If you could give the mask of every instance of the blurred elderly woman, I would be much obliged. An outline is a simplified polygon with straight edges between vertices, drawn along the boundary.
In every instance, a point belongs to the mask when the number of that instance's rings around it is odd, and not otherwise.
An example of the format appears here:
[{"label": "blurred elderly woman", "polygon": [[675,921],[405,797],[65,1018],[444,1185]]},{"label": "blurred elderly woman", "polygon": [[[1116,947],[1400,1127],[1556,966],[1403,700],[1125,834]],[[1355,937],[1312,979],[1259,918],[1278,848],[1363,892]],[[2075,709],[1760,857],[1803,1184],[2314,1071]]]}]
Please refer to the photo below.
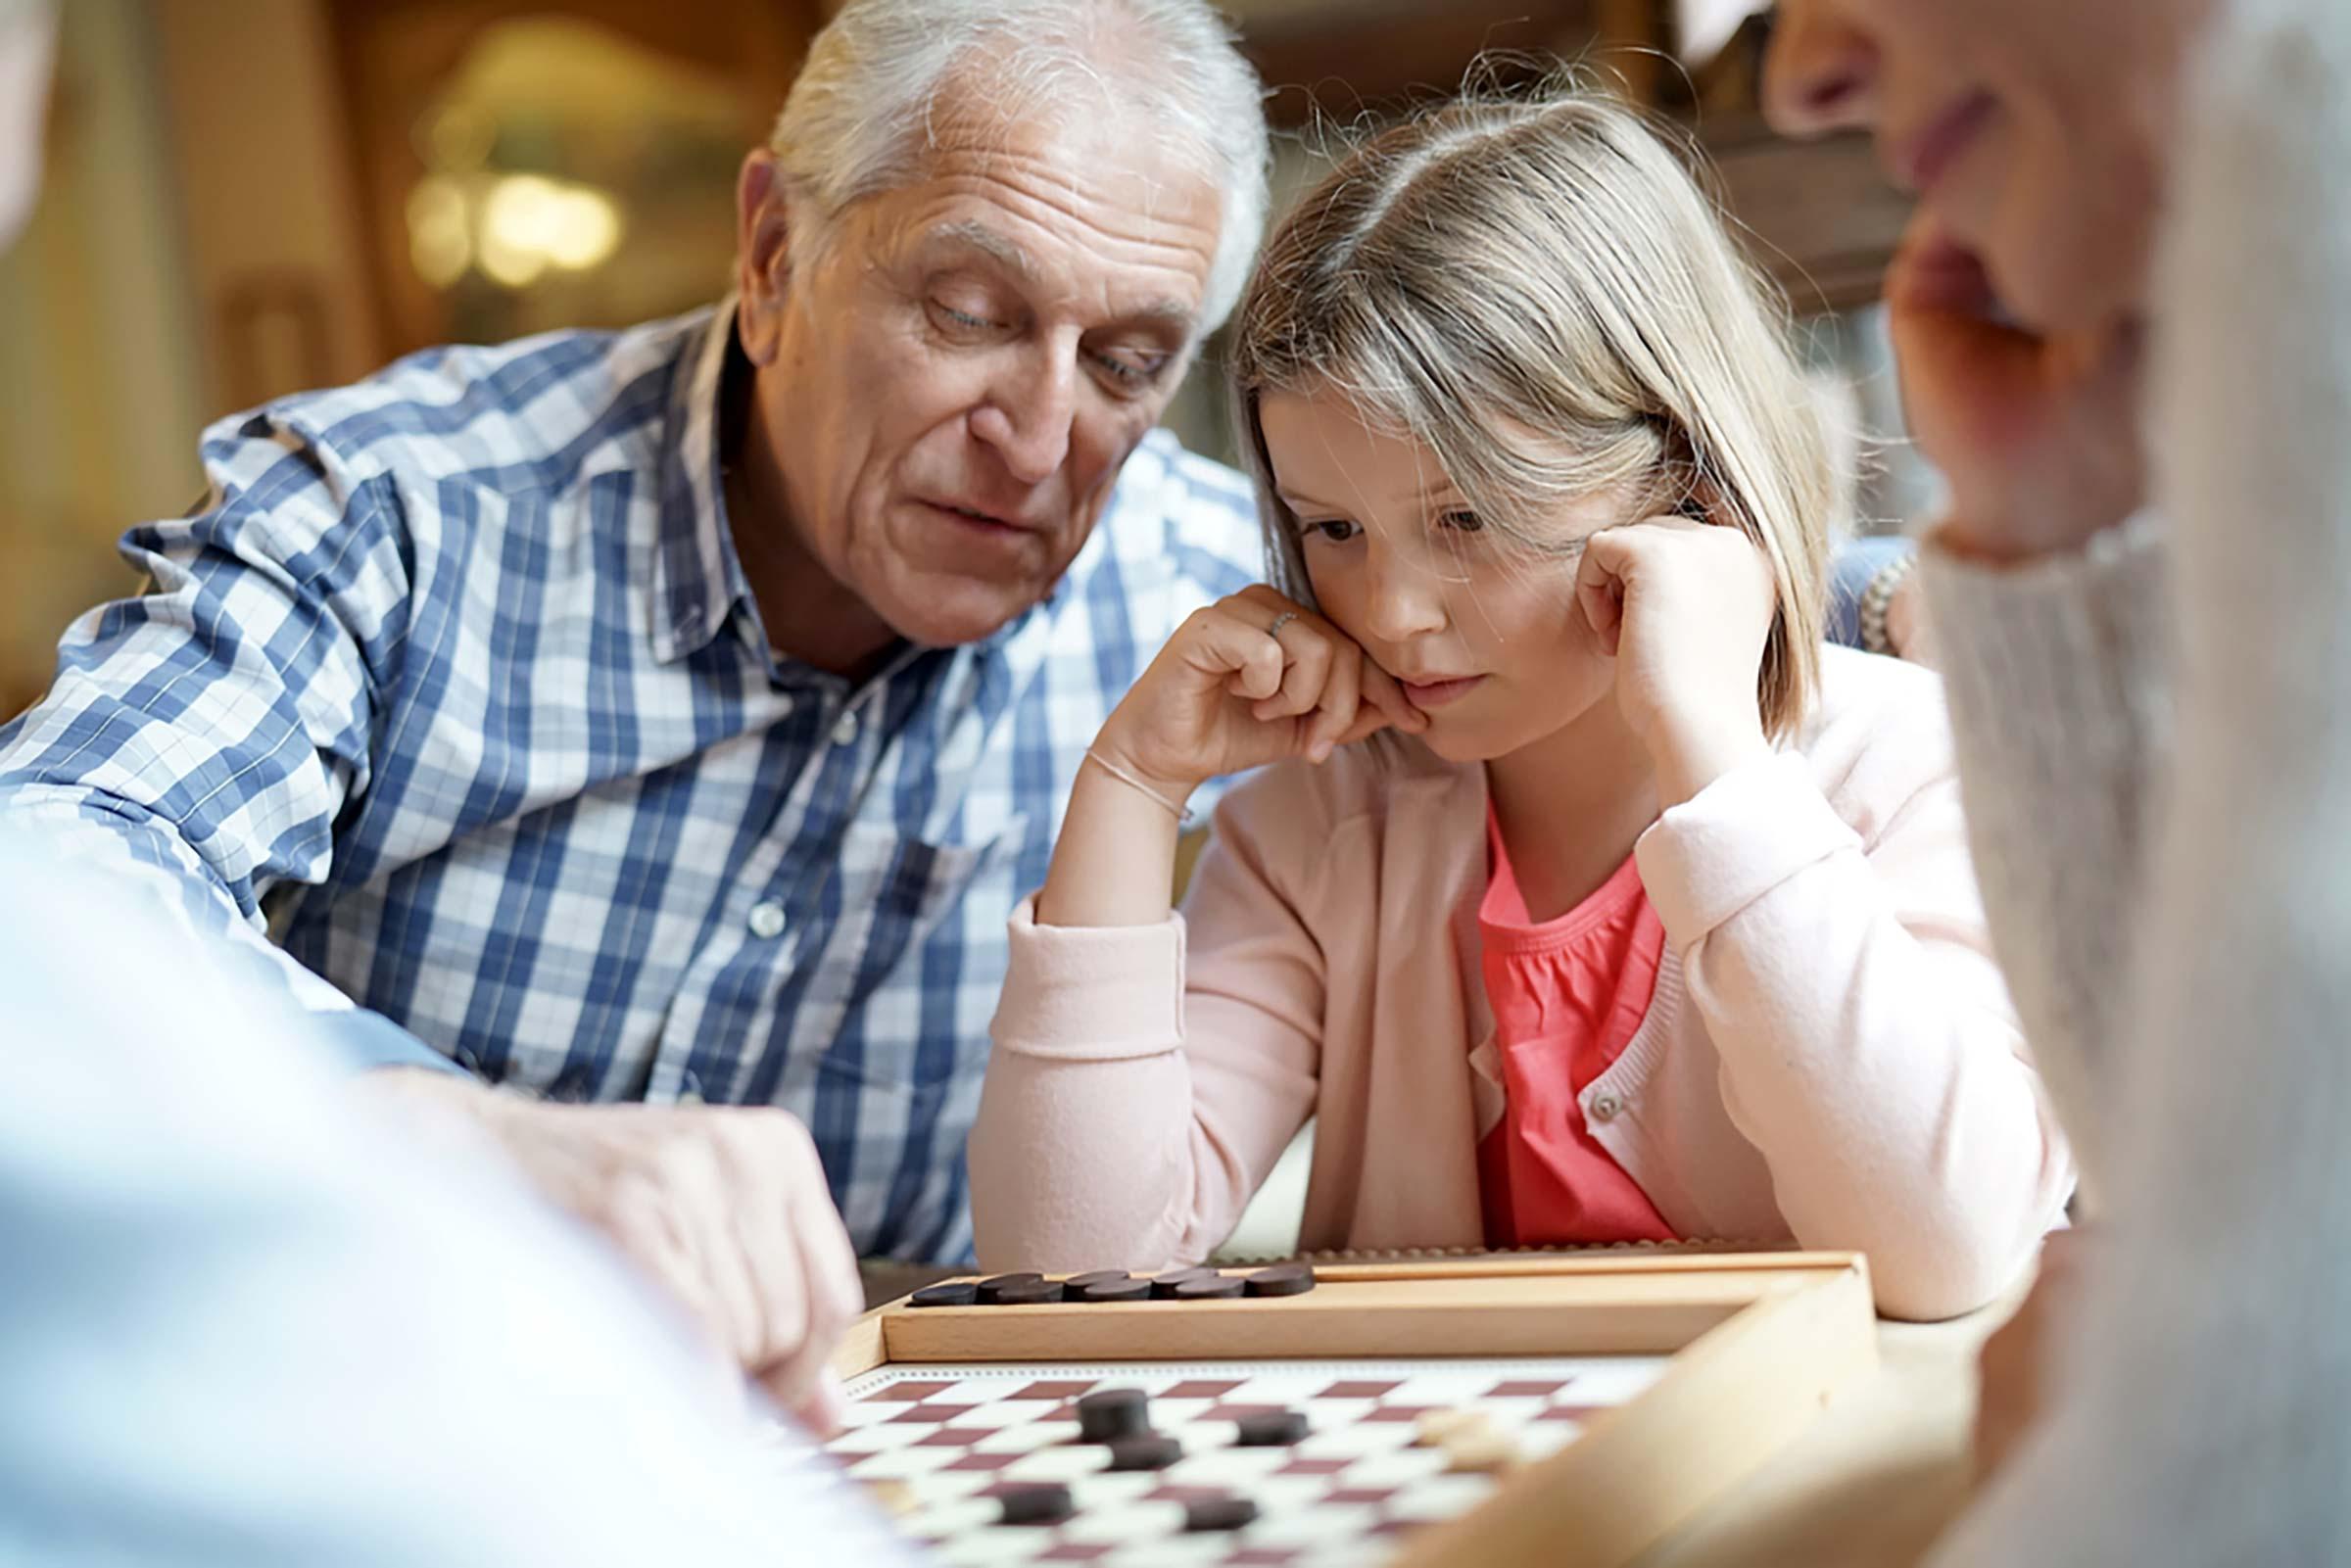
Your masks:
[{"label": "blurred elderly woman", "polygon": [[1922,570],[1945,669],[1984,887],[2014,992],[2108,1223],[2049,1357],[2052,1409],[1949,1551],[1950,1563],[2312,1564],[2351,1560],[2351,1059],[2342,1037],[2351,998],[2351,9],[2331,0],[1784,0],[1774,40],[1769,107],[1791,129],[1873,128],[1891,170],[1921,193],[1921,214],[1887,286],[1913,427],[1954,493]]}]

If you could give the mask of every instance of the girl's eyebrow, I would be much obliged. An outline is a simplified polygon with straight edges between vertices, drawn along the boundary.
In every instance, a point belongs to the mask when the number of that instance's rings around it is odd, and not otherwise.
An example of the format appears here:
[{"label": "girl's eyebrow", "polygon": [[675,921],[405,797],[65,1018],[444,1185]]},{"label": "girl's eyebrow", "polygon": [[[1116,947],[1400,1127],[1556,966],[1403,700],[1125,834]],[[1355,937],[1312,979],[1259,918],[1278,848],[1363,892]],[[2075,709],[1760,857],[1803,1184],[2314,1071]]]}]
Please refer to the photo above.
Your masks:
[{"label": "girl's eyebrow", "polygon": [[[1420,504],[1442,504],[1447,511],[1474,509],[1448,482],[1440,481],[1422,489],[1413,499]],[[1293,511],[1319,509],[1344,512],[1350,509],[1346,504],[1328,501],[1277,487],[1275,491],[1276,499]]]}]

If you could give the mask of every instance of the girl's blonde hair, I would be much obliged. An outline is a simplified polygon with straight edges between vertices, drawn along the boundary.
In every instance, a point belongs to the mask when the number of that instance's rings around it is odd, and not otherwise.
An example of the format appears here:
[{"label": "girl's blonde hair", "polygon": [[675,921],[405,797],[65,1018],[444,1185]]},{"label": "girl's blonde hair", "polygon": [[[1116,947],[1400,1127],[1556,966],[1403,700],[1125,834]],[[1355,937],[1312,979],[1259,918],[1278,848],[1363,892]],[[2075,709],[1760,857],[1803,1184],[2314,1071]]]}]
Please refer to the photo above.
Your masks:
[{"label": "girl's blonde hair", "polygon": [[1817,682],[1824,618],[1824,575],[1835,488],[1818,408],[1788,342],[1785,304],[1732,243],[1695,178],[1638,114],[1604,97],[1553,87],[1534,99],[1457,101],[1370,137],[1303,199],[1272,235],[1237,311],[1231,354],[1236,426],[1259,495],[1276,587],[1313,603],[1295,520],[1275,495],[1257,406],[1265,393],[1336,391],[1375,424],[1419,441],[1487,524],[1534,553],[1557,552],[1549,522],[1569,499],[1621,492],[1633,501],[1625,520],[1680,509],[1747,532],[1771,562],[1779,604],[1761,664],[1757,700],[1767,735],[1784,736],[1799,724]]}]

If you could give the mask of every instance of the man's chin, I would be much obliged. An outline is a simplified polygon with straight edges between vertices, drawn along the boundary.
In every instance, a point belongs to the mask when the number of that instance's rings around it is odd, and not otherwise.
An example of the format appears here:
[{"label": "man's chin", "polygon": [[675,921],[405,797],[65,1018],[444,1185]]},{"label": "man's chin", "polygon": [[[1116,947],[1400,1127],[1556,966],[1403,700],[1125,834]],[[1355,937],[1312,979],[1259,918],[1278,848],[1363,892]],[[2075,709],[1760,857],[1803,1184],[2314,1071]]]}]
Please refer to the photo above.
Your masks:
[{"label": "man's chin", "polygon": [[967,582],[940,589],[936,584],[918,585],[883,617],[906,641],[921,646],[949,647],[986,641],[1021,616],[1043,596],[1040,593],[1021,588],[973,585]]}]

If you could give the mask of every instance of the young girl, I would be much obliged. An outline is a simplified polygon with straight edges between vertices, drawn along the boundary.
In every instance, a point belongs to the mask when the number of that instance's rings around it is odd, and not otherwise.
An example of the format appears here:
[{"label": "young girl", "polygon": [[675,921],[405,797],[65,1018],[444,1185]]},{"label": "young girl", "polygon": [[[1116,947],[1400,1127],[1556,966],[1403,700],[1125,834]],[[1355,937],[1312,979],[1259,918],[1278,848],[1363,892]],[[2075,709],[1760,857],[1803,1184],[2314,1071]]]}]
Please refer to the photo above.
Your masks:
[{"label": "young girl", "polygon": [[[1304,1120],[1317,1118],[1304,1248],[1475,1247],[1686,1238],[1776,1240],[1868,1253],[1882,1308],[1901,1316],[1943,1317],[1991,1300],[2059,1219],[2073,1173],[1985,939],[1936,678],[1915,666],[1821,646],[1822,572],[1832,483],[1812,404],[1762,291],[1672,153],[1623,108],[1574,95],[1446,107],[1377,136],[1327,178],[1271,238],[1235,324],[1235,404],[1260,491],[1276,579],[1195,614],[1107,722],[1080,778],[1044,889],[1012,920],[1012,961],[969,1163],[983,1262],[1066,1269],[1193,1262],[1216,1246]],[[1168,900],[1183,801],[1204,780],[1263,766],[1222,804],[1186,915]]]}]

